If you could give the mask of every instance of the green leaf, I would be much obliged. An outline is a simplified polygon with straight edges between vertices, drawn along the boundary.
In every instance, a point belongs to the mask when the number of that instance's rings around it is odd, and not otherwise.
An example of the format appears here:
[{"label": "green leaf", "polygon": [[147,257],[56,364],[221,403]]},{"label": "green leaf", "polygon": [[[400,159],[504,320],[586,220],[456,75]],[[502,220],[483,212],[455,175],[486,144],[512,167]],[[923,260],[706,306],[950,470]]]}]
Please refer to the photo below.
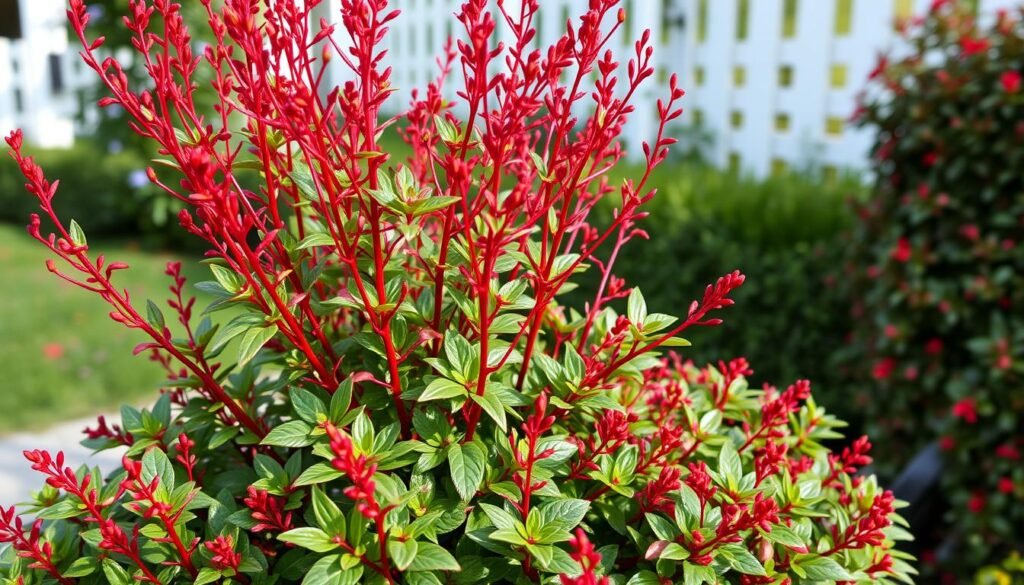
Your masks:
[{"label": "green leaf", "polygon": [[551,502],[540,507],[547,521],[546,524],[556,526],[563,530],[571,530],[577,527],[582,521],[590,507],[590,501],[581,499],[565,498],[551,501]]},{"label": "green leaf", "polygon": [[405,571],[413,562],[417,555],[418,542],[412,539],[402,541],[394,539],[389,539],[388,544],[388,552],[391,560],[400,571]]},{"label": "green leaf", "polygon": [[461,200],[461,197],[451,196],[442,196],[433,196],[418,202],[413,205],[413,215],[421,215],[443,209]]},{"label": "green leaf", "polygon": [[227,442],[237,435],[241,430],[237,427],[225,427],[218,430],[210,439],[208,445],[209,449],[213,450]]},{"label": "green leaf", "polygon": [[471,392],[470,397],[484,410],[503,432],[507,430],[507,422],[505,410],[497,394],[493,392],[485,392],[483,396]]},{"label": "green leaf", "polygon": [[224,289],[233,294],[237,294],[241,290],[244,285],[244,280],[235,272],[222,266],[215,264],[210,264],[211,270],[215,279]]},{"label": "green leaf", "polygon": [[439,377],[431,381],[418,399],[421,402],[443,399],[452,398],[465,395],[468,392],[464,386],[450,379]]},{"label": "green leaf", "polygon": [[[514,527],[512,528],[501,528],[494,531],[489,534],[489,538],[493,540],[516,545],[524,545],[528,542],[526,537],[524,536],[525,528]],[[522,525],[517,523],[518,527]]]},{"label": "green leaf", "polygon": [[718,582],[718,578],[714,570],[711,566],[704,566],[688,562],[684,564],[684,585],[702,585],[706,583],[714,584]]},{"label": "green leaf", "polygon": [[199,572],[194,581],[193,585],[204,585],[218,581],[222,575],[220,571],[209,567],[204,567]]},{"label": "green leaf", "polygon": [[148,450],[142,459],[141,480],[147,484],[151,482],[154,478],[159,478],[159,483],[169,491],[174,489],[175,485],[175,473],[171,462],[164,451],[158,448]]},{"label": "green leaf", "polygon": [[319,528],[305,527],[293,529],[281,534],[277,537],[280,541],[291,543],[304,548],[320,553],[329,552],[336,549],[339,545],[332,541],[329,535]]},{"label": "green leaf", "polygon": [[428,542],[419,542],[418,549],[415,558],[407,569],[410,571],[431,571],[435,570],[448,571],[460,571],[460,565],[452,555],[447,550],[436,544]]},{"label": "green leaf", "polygon": [[81,509],[78,504],[70,500],[65,499],[43,509],[37,514],[37,518],[45,520],[56,520],[70,518],[77,516],[85,512],[85,510]]},{"label": "green leaf", "polygon": [[742,464],[737,451],[731,440],[726,440],[723,444],[719,456],[719,472],[723,473],[731,487],[737,485],[743,475]]},{"label": "green leaf", "polygon": [[680,535],[680,531],[676,529],[675,525],[666,519],[651,513],[646,513],[645,517],[654,534],[660,539],[669,541],[673,540]]},{"label": "green leaf", "polygon": [[723,558],[732,569],[744,574],[759,576],[766,576],[765,569],[753,554],[752,554],[743,546],[734,544],[730,544],[721,547],[717,552],[717,556]]},{"label": "green leaf", "polygon": [[302,585],[336,585],[341,582],[343,571],[340,560],[342,555],[333,554],[324,557],[318,560],[306,573],[302,581]]},{"label": "green leaf", "polygon": [[261,444],[267,445],[287,447],[303,447],[311,445],[315,442],[309,435],[312,430],[312,426],[305,422],[300,420],[293,420],[273,428],[262,441]]},{"label": "green leaf", "polygon": [[457,491],[464,501],[470,500],[478,490],[484,476],[485,464],[485,459],[483,451],[480,447],[473,443],[462,445],[455,443],[449,446],[448,458],[451,475]]},{"label": "green leaf", "polygon": [[330,499],[323,490],[318,487],[313,487],[311,491],[312,506],[318,526],[326,532],[328,536],[345,538],[347,531],[346,520],[344,515],[335,502]]},{"label": "green leaf", "polygon": [[646,570],[642,570],[631,577],[627,583],[627,585],[660,585],[662,581],[656,573]]},{"label": "green leaf", "polygon": [[679,561],[687,559],[690,555],[689,551],[677,543],[671,541],[662,551],[659,556],[660,559],[672,560]]},{"label": "green leaf", "polygon": [[770,532],[762,532],[765,538],[775,543],[781,544],[787,547],[797,549],[801,549],[806,546],[802,539],[791,529],[782,525],[773,525]]},{"label": "green leaf", "polygon": [[831,558],[819,556],[805,559],[799,559],[798,563],[799,567],[805,571],[809,580],[822,580],[841,581],[852,580],[853,578],[840,564]]},{"label": "green leaf", "polygon": [[62,572],[62,577],[73,578],[83,577],[94,573],[99,567],[99,560],[95,557],[83,556],[72,563],[66,570]]},{"label": "green leaf", "polygon": [[543,566],[547,566],[553,561],[554,555],[554,547],[550,545],[534,544],[527,544],[526,547],[533,557]]},{"label": "green leaf", "polygon": [[329,233],[317,232],[319,233],[313,233],[305,237],[298,245],[295,249],[300,250],[318,246],[335,246],[336,243]]},{"label": "green leaf", "polygon": [[647,315],[647,306],[641,291],[638,287],[634,287],[630,293],[627,302],[627,319],[637,327],[642,327]]},{"label": "green leaf", "polygon": [[481,503],[480,507],[491,522],[497,529],[507,529],[515,527],[518,521],[513,515],[502,508],[488,503]]},{"label": "green leaf", "polygon": [[249,362],[266,343],[275,336],[278,331],[277,325],[272,325],[268,327],[251,329],[244,334],[240,343],[239,350],[238,365],[242,366]]},{"label": "green leaf", "polygon": [[295,486],[303,486],[323,483],[335,480],[343,476],[343,474],[328,463],[316,463],[308,468],[298,477],[294,483]]},{"label": "green leaf", "polygon": [[152,325],[158,331],[162,332],[165,327],[165,318],[160,308],[151,300],[147,300],[147,319],[150,325]]},{"label": "green leaf", "polygon": [[69,234],[72,243],[76,246],[87,246],[87,241],[85,233],[75,219],[71,219],[69,226]]},{"label": "green leaf", "polygon": [[112,585],[134,585],[134,579],[117,562],[110,558],[103,559],[103,570],[109,584]]},{"label": "green leaf", "polygon": [[[702,509],[699,497],[689,486],[684,483],[680,486],[679,491],[681,501],[683,505],[682,510],[691,521],[695,519],[700,518]],[[680,524],[679,529],[683,532],[688,532],[688,527]]]},{"label": "green leaf", "polygon": [[585,374],[585,363],[573,344],[566,344],[564,362],[565,371],[570,381],[577,385],[582,380]]},{"label": "green leaf", "polygon": [[321,399],[309,391],[302,388],[294,387],[289,390],[292,407],[297,416],[312,424],[318,424],[318,415],[326,415],[326,407]]},{"label": "green leaf", "polygon": [[351,376],[341,382],[331,398],[329,415],[331,422],[338,424],[348,412],[350,407],[354,384]]}]

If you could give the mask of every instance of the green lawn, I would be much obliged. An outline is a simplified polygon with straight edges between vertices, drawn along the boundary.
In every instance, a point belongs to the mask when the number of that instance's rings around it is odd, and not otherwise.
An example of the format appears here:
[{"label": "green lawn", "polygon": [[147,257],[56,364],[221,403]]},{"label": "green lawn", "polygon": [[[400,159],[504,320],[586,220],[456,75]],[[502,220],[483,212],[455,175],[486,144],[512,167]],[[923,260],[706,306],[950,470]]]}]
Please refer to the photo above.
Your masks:
[{"label": "green lawn", "polygon": [[[162,376],[161,370],[144,355],[132,356],[132,348],[144,338],[141,333],[129,330],[109,319],[106,304],[94,294],[68,284],[46,270],[48,251],[19,228],[0,224],[0,359],[0,434],[21,430],[43,428],[55,422],[111,411],[124,402],[146,403],[155,397]],[[140,252],[128,242],[95,245],[95,252],[106,254],[108,259],[127,262],[132,269],[116,273],[114,282],[129,291],[137,307],[144,311],[146,299],[152,298],[169,312],[164,303],[170,281],[163,273],[167,261],[175,259],[173,255]],[[202,275],[205,271],[191,260],[189,273]]]}]

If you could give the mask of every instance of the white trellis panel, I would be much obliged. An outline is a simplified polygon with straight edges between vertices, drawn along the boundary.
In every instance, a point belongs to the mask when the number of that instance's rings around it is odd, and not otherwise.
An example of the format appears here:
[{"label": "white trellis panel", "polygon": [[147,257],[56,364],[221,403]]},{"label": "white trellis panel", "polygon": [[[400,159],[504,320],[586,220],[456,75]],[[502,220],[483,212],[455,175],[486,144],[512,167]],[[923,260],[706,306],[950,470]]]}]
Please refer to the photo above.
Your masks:
[{"label": "white trellis panel", "polygon": [[[656,100],[665,94],[668,77],[675,72],[686,90],[684,123],[700,122],[713,138],[708,157],[719,166],[735,165],[760,177],[789,167],[818,167],[830,172],[864,166],[872,136],[846,123],[856,105],[856,97],[881,52],[900,48],[893,24],[898,17],[925,12],[932,0],[622,0],[629,15],[620,35],[611,41],[611,49],[622,64],[632,55],[632,43],[649,27],[656,45],[657,78],[635,97],[636,111],[623,132],[631,154],[638,157],[640,141],[649,140],[656,127]],[[460,25],[450,23],[462,0],[403,0],[395,4],[403,10],[390,41],[388,63],[394,67],[394,84],[401,89],[388,105],[396,111],[407,105],[411,87],[424,87],[436,74],[435,58],[450,33],[460,36]],[[566,17],[576,17],[586,6],[586,0],[543,0],[537,19],[539,44],[548,46],[564,31]],[[1018,5],[1021,0],[979,0],[981,18],[990,18],[998,9]],[[450,100],[462,79],[457,66],[444,90]],[[508,38],[498,14],[498,39]],[[583,103],[576,114],[586,115],[589,104]]]}]

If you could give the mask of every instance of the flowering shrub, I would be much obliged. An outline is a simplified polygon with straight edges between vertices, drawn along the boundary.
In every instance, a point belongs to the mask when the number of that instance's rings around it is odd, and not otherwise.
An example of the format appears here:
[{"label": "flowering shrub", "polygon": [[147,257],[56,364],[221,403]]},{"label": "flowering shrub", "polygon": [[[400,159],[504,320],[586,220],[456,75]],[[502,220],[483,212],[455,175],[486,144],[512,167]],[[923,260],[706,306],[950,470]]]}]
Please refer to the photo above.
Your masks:
[{"label": "flowering shrub", "polygon": [[954,560],[976,567],[997,560],[1024,541],[1024,472],[1019,455],[1024,446],[1024,251],[1024,186],[1018,169],[1024,158],[1024,96],[1019,85],[1024,58],[1024,24],[1019,13],[1000,13],[990,27],[982,27],[957,3],[937,1],[928,15],[907,29],[913,52],[897,61],[882,60],[874,73],[873,94],[861,113],[863,124],[878,130],[874,167],[878,179],[874,199],[861,210],[862,221],[855,235],[854,261],[860,268],[855,291],[862,300],[856,309],[859,322],[852,360],[873,378],[860,400],[888,446],[888,465],[903,462],[923,443],[939,438],[948,465],[944,478],[952,509],[949,519],[960,542]]},{"label": "flowering shrub", "polygon": [[[624,78],[602,45],[625,18],[614,0],[597,0],[546,53],[529,48],[538,1],[523,1],[512,15],[498,2],[496,14],[511,29],[509,46],[495,44],[495,19],[485,0],[467,1],[458,16],[466,35],[440,62],[444,74],[456,63],[467,75],[459,96],[467,116],[456,118],[435,84],[413,102],[404,131],[415,155],[396,165],[376,145],[391,122],[377,115],[391,89],[378,45],[395,15],[384,0],[341,0],[342,21],[353,42],[351,51],[335,46],[330,25],[309,31],[309,5],[228,0],[219,12],[207,4],[215,42],[204,53],[221,100],[217,120],[201,118],[190,101],[191,74],[200,65],[174,3],[133,1],[126,22],[152,75],[152,90],[126,88],[115,60],[98,61],[82,0],[72,0],[69,17],[85,48],[84,56],[142,135],[157,142],[178,183],[149,172],[154,183],[189,205],[179,218],[183,228],[206,241],[213,280],[197,285],[217,298],[203,315],[196,314],[178,266],[170,265],[170,317],[154,302],[141,312],[111,280],[125,265],[92,256],[80,225],[60,223],[53,208],[56,187],[23,151],[19,133],[7,140],[44,213],[57,223],[57,234],[45,234],[34,217],[28,231],[57,256],[48,269],[108,301],[113,319],[151,338],[137,349],[168,367],[167,388],[150,410],[123,409],[119,427],[102,420],[85,432],[95,448],[126,447],[122,470],[110,475],[69,466],[62,455],[31,450],[25,457],[46,479],[29,523],[7,508],[0,515],[0,541],[9,543],[1,572],[12,582],[142,582],[339,583],[766,583],[909,580],[912,569],[892,544],[906,537],[892,495],[855,471],[870,461],[866,438],[835,455],[821,445],[842,425],[815,404],[806,381],[781,390],[747,388],[744,359],[700,370],[660,351],[689,343],[678,335],[692,327],[713,325],[744,277],[737,271],[717,279],[680,319],[648,311],[640,290],[625,288],[595,251],[607,239],[621,246],[636,236],[641,204],[654,196],[644,185],[672,142],[663,135],[683,96],[673,80],[641,178],[612,187],[603,176],[623,156],[617,137],[631,108],[627,100],[652,73],[649,34],[638,40]],[[603,274],[601,288],[581,312],[558,305],[557,296],[587,266]],[[341,58],[356,80],[321,92],[319,61]],[[616,221],[603,230],[589,226],[588,211],[606,196],[620,200]],[[265,180],[259,192],[239,190],[234,173],[257,167]],[[579,125],[572,112],[589,101],[596,114]],[[210,313],[230,308],[230,317],[215,325]],[[589,76],[597,76],[593,94],[580,89]],[[154,14],[163,25],[158,35],[147,28]],[[245,122],[233,133],[231,115]]]}]

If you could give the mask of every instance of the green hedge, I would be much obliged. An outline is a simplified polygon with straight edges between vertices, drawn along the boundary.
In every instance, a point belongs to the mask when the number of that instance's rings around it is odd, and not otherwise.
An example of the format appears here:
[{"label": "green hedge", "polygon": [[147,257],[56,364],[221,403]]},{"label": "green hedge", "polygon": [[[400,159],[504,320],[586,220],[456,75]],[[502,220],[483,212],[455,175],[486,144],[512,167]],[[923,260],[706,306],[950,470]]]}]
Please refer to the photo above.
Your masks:
[{"label": "green hedge", "polygon": [[[93,235],[102,236],[137,234],[152,220],[144,201],[144,195],[153,188],[147,182],[140,188],[132,185],[133,179],[141,185],[145,180],[144,172],[148,161],[133,151],[110,153],[93,143],[81,141],[69,149],[33,149],[32,154],[46,171],[49,179],[60,180],[56,206],[62,216],[74,218]],[[13,160],[6,156],[0,157],[0,221],[22,225],[27,224],[29,214],[38,211],[37,202],[23,190],[24,181]]]},{"label": "green hedge", "polygon": [[[824,406],[847,415],[856,413],[856,408],[845,408],[846,399],[834,392],[836,378],[826,356],[842,344],[849,328],[847,303],[840,296],[830,276],[840,258],[840,234],[853,223],[846,199],[859,193],[861,188],[850,178],[828,186],[816,178],[793,174],[760,182],[692,164],[679,164],[663,171],[653,178],[660,191],[649,205],[652,215],[640,225],[651,234],[651,240],[632,240],[621,253],[614,272],[630,283],[643,283],[650,310],[678,314],[703,293],[703,285],[736,268],[748,275],[745,284],[733,295],[737,305],[724,312],[722,326],[692,330],[688,337],[694,344],[683,353],[700,363],[743,355],[757,365],[754,381],[771,380],[783,383],[804,377],[812,380]],[[582,303],[597,277],[592,270],[590,285],[577,293]]]}]

